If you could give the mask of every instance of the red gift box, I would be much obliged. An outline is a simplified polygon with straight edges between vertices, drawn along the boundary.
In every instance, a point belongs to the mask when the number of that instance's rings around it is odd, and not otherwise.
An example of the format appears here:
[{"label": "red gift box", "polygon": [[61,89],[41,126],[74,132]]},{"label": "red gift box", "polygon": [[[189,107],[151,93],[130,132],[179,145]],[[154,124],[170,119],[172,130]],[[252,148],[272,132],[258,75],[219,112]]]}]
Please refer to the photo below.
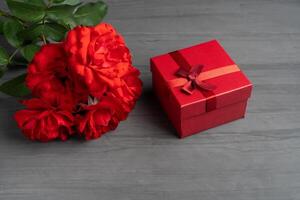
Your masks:
[{"label": "red gift box", "polygon": [[248,100],[252,90],[252,85],[248,78],[244,74],[217,41],[211,41],[158,56],[151,58],[152,83],[156,94],[161,104],[178,133],[179,137],[185,137],[210,128],[244,117]]}]

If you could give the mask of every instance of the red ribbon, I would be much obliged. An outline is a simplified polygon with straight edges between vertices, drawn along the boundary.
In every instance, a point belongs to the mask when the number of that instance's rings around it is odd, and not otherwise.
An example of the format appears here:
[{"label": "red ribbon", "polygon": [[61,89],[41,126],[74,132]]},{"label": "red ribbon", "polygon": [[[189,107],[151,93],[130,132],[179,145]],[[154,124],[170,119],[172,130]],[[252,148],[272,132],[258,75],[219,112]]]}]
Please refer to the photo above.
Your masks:
[{"label": "red ribbon", "polygon": [[[175,51],[170,53],[169,54],[177,64],[180,68],[179,69],[176,73],[177,76],[184,78],[187,80],[185,84],[184,83],[180,90],[187,94],[191,95],[196,88],[206,97],[206,112],[208,112],[216,109],[217,101],[216,97],[213,91],[216,87],[216,86],[199,80],[197,78],[201,73],[203,69],[203,65],[201,65],[191,66],[182,55],[179,51]],[[172,82],[176,85],[176,79]]]},{"label": "red ribbon", "polygon": [[191,94],[193,93],[194,89],[198,88],[198,89],[202,90],[213,91],[216,87],[216,86],[209,83],[207,83],[196,78],[200,75],[200,74],[203,68],[203,65],[197,65],[192,67],[191,68],[188,72],[186,69],[184,69],[180,68],[176,73],[177,76],[182,77],[187,79],[187,82],[183,85],[181,89],[186,93],[190,95]]}]

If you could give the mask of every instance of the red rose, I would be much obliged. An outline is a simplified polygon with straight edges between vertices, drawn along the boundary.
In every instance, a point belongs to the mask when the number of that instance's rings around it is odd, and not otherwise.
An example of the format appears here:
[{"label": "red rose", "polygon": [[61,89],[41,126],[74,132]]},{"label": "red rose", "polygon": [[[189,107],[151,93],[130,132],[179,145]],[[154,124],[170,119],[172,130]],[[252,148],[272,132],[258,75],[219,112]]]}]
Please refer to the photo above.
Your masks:
[{"label": "red rose", "polygon": [[[76,133],[82,136],[87,140],[97,138],[108,131],[116,128],[120,121],[125,119],[133,108],[138,97],[140,96],[142,88],[142,82],[138,77],[140,72],[132,66],[131,55],[122,38],[109,24],[101,24],[95,27],[89,27],[79,26],[69,32],[66,41],[62,43],[44,45],[41,49],[35,56],[28,68],[28,74],[26,80],[26,84],[31,90],[34,98],[23,102],[27,107],[27,109],[19,111],[15,115],[16,120],[24,135],[32,140],[47,141],[53,140],[59,138],[64,141],[68,136]],[[76,132],[72,132],[72,128],[76,128]]]},{"label": "red rose", "polygon": [[48,44],[42,47],[40,51],[36,53],[32,61],[29,65],[27,74],[26,83],[29,89],[31,89],[33,95],[38,96],[49,96],[49,92],[59,94],[64,93],[65,88],[68,83],[68,79],[67,65],[65,57],[65,53],[62,44],[58,43],[59,44]]},{"label": "red rose", "polygon": [[32,61],[28,67],[28,71],[26,79],[26,84],[32,92],[33,96],[41,98],[45,100],[54,101],[59,100],[61,104],[65,104],[65,108],[71,111],[79,100],[87,99],[88,93],[84,88],[80,87],[74,91],[73,88],[75,83],[71,78],[69,73],[67,60],[65,51],[62,43],[57,43],[55,44],[49,44],[42,46],[40,51],[36,53]]},{"label": "red rose", "polygon": [[[139,72],[132,65],[130,52],[123,39],[110,24],[102,23],[95,27],[89,27],[79,26],[69,32],[65,42],[65,49],[69,57],[70,69],[75,76],[79,76],[81,78],[74,78],[82,80],[84,84],[92,96],[99,98],[106,92],[114,93],[125,100],[124,103],[130,105],[134,104],[141,91],[141,82],[138,78]],[[133,80],[134,79],[135,85],[133,85]]]},{"label": "red rose", "polygon": [[45,100],[47,99],[54,102],[54,99],[61,99],[61,102],[66,102],[66,106],[71,110],[73,106],[71,101],[73,98],[65,94],[71,94],[70,89],[68,85],[70,84],[67,69],[67,64],[65,60],[65,53],[62,44],[58,43],[59,44],[48,44],[42,47],[40,51],[36,54],[34,58],[28,67],[28,71],[26,79],[26,84],[29,89],[31,89],[33,96],[42,98]]},{"label": "red rose", "polygon": [[107,132],[116,128],[120,120],[126,119],[127,113],[123,111],[119,102],[114,98],[110,96],[104,96],[99,103],[96,99],[89,100],[89,105],[83,105],[81,111],[77,115],[75,120],[78,132],[82,136],[87,140],[98,138],[103,134]]},{"label": "red rose", "polygon": [[40,99],[34,98],[36,99],[27,100],[23,101],[23,104],[26,105],[27,109],[19,111],[15,113],[15,118],[17,122],[19,127],[22,131],[25,136],[31,140],[35,140],[45,142],[56,139],[66,140],[68,136],[73,134],[71,127],[73,124],[73,117],[71,113],[67,111],[61,110],[55,103],[51,103],[55,105],[49,104],[49,102]]},{"label": "red rose", "polygon": [[130,112],[133,108],[136,102],[136,101],[141,94],[142,90],[142,81],[137,77],[141,74],[140,73],[137,69],[133,68],[131,68],[122,78],[122,79],[124,82],[124,84],[113,92],[119,100],[120,99],[123,103],[123,107]]}]

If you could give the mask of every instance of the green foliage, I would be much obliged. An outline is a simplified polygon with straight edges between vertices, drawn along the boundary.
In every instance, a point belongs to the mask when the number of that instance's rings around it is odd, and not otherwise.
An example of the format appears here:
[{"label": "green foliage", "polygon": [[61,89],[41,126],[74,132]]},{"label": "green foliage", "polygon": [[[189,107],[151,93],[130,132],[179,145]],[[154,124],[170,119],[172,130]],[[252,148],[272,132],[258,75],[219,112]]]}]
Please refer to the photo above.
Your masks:
[{"label": "green foliage", "polygon": [[0,48],[0,78],[1,78],[7,69],[6,65],[9,63],[9,56],[5,49],[1,47]]},{"label": "green foliage", "polygon": [[66,0],[62,2],[65,4],[74,5],[75,5],[81,2],[79,1],[81,0]]},{"label": "green foliage", "polygon": [[9,61],[9,56],[5,49],[1,47],[0,48],[0,66],[7,65]]},{"label": "green foliage", "polygon": [[66,5],[57,5],[50,8],[48,10],[46,15],[49,20],[57,21],[59,23],[66,26],[66,25],[70,27],[68,28],[72,28],[76,26],[77,25],[74,19],[74,13],[77,7],[77,5],[70,5],[64,4]]},{"label": "green foliage", "polygon": [[26,87],[25,82],[26,74],[23,74],[14,78],[9,81],[6,82],[1,85],[0,86],[0,91],[11,96],[20,97],[30,94],[30,92],[28,88]]},{"label": "green foliage", "polygon": [[83,24],[92,26],[99,23],[106,14],[107,12],[107,5],[104,3],[100,1],[99,2],[91,3],[83,5],[77,9],[75,13],[74,12],[74,16],[76,23],[77,24]]},{"label": "green foliage", "polygon": [[62,3],[66,0],[53,0],[53,3]]},{"label": "green foliage", "polygon": [[24,58],[28,61],[30,62],[33,58],[36,52],[39,51],[40,47],[40,46],[34,44],[30,44],[25,46],[21,49],[21,53]]},{"label": "green foliage", "polygon": [[38,37],[43,36],[49,39],[50,40],[58,42],[62,40],[68,30],[67,28],[59,24],[50,22],[52,23],[46,22],[48,23],[40,24],[36,24],[18,33],[18,37],[24,40],[24,41],[28,41],[32,42],[41,38]]},{"label": "green foliage", "polygon": [[5,37],[9,44],[10,44],[14,47],[20,47],[23,43],[23,42],[22,38],[18,37],[17,34],[24,29],[23,28],[22,24],[17,20],[15,19],[8,19],[8,20],[4,22],[3,27],[3,32]]},{"label": "green foliage", "polygon": [[24,3],[27,3],[39,6],[46,7],[46,5],[44,1],[42,0],[18,0],[20,3],[20,1]]},{"label": "green foliage", "polygon": [[3,34],[3,28],[4,22],[0,20],[0,34]]},{"label": "green foliage", "polygon": [[[57,42],[62,41],[69,30],[79,25],[94,26],[101,22],[107,12],[107,5],[103,2],[99,0],[94,0],[90,2],[83,3],[79,0],[5,0],[10,12],[7,12],[0,10],[0,32],[11,46],[15,48],[15,52],[10,55],[0,46],[0,79],[8,68],[18,62],[15,59],[15,55],[19,55],[23,57],[23,60],[31,61],[35,54],[40,48],[41,45],[52,42]],[[25,95],[29,92],[24,83],[26,74],[24,74],[4,83],[0,87],[0,91],[13,96],[20,96]]]},{"label": "green foliage", "polygon": [[2,77],[7,69],[7,67],[5,66],[0,66],[0,79]]},{"label": "green foliage", "polygon": [[43,19],[45,15],[45,10],[44,6],[37,5],[36,3],[30,3],[20,2],[16,0],[6,0],[7,5],[11,12],[14,16],[25,21],[31,22],[38,21]]}]

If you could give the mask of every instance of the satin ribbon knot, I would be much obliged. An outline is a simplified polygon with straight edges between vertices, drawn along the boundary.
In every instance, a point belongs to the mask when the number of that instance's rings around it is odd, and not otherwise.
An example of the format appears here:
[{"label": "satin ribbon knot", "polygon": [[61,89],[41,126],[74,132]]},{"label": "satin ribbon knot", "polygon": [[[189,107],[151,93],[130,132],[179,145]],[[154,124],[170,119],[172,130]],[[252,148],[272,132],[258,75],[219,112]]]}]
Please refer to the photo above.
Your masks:
[{"label": "satin ribbon knot", "polygon": [[179,69],[176,73],[177,76],[184,78],[187,80],[180,89],[187,94],[191,95],[196,88],[201,90],[202,89],[208,91],[212,91],[217,88],[216,87],[216,86],[206,82],[200,80],[199,75],[201,74],[203,67],[203,65],[197,65],[192,67],[188,70],[184,68],[179,68]]}]

